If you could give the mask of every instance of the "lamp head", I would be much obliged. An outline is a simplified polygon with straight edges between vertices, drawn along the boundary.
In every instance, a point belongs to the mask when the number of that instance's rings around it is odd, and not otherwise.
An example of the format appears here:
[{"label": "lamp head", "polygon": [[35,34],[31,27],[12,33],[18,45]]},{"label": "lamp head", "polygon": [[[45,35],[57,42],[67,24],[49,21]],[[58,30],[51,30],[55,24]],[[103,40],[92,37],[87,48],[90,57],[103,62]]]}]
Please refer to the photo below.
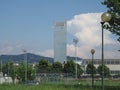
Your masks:
[{"label": "lamp head", "polygon": [[109,22],[110,21],[112,16],[111,15],[110,13],[106,12],[102,14],[101,17],[102,22]]},{"label": "lamp head", "polygon": [[94,54],[95,52],[95,50],[93,49],[91,49],[91,54]]}]

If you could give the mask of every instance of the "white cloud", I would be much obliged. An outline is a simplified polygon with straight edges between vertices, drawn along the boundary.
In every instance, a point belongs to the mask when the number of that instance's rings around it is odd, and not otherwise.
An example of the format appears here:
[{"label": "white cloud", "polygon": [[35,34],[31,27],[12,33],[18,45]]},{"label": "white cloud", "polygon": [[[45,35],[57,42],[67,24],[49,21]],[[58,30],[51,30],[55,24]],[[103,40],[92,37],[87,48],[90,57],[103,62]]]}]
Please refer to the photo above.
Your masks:
[{"label": "white cloud", "polygon": [[19,54],[21,50],[22,53],[23,45],[19,43],[15,44],[16,43],[2,43],[4,44],[0,44],[0,54]]},{"label": "white cloud", "polygon": [[[68,33],[72,33],[71,34],[79,39],[78,48],[78,56],[84,58],[90,58],[90,51],[92,48],[96,49],[96,58],[101,58],[101,31],[102,31],[100,21],[101,23],[101,14],[103,13],[89,13],[85,14],[75,15],[70,21],[69,19],[67,23],[68,27]],[[104,45],[117,45],[114,39],[111,38],[111,33],[109,31],[105,30],[104,31]],[[116,52],[112,52],[109,50],[105,50],[106,53],[105,59],[106,58],[111,58],[115,56],[112,54]],[[68,45],[68,49],[71,49],[69,50],[68,51],[68,55],[72,54],[75,51],[70,48],[74,48],[74,46],[72,45]],[[106,55],[108,54],[109,52],[109,55]],[[110,55],[111,53],[111,57]]]},{"label": "white cloud", "polygon": [[41,51],[37,53],[37,54],[48,57],[53,57],[53,50],[52,49],[48,49],[50,50]]}]

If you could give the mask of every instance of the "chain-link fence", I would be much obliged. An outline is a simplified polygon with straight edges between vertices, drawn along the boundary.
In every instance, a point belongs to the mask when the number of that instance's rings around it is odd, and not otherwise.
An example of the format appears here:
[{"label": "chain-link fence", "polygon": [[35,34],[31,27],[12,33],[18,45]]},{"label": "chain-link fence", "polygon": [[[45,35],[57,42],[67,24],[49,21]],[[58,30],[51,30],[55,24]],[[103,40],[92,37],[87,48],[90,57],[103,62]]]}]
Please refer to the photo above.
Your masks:
[{"label": "chain-link fence", "polygon": [[40,82],[41,83],[61,83],[72,84],[75,79],[75,74],[67,73],[40,73],[36,75],[36,80]]}]

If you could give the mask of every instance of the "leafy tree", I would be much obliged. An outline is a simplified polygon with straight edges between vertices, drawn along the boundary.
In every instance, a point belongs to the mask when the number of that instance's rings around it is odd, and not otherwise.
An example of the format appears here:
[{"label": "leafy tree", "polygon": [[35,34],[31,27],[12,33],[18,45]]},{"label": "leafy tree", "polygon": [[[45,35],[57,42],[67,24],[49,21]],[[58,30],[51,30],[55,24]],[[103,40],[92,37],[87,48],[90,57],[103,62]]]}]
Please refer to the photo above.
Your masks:
[{"label": "leafy tree", "polygon": [[[23,61],[18,67],[17,70],[17,76],[20,81],[23,82],[25,81],[25,69],[26,71],[25,67],[26,69],[26,65]],[[27,64],[27,80],[34,80],[35,76],[35,72],[34,68],[30,65]]]},{"label": "leafy tree", "polygon": [[40,60],[38,65],[37,68],[38,66],[37,72],[40,73],[46,73],[51,72],[51,66],[49,62],[47,61],[49,60],[43,59],[41,60]]},{"label": "leafy tree", "polygon": [[75,74],[75,62],[74,64],[73,60],[68,60],[70,61],[66,61],[68,62],[64,64],[64,72],[66,73],[70,73]]},{"label": "leafy tree", "polygon": [[10,61],[8,62],[7,63],[3,65],[2,71],[3,73],[8,75],[8,76],[12,77],[13,81],[15,79],[16,71],[16,66],[14,66],[14,63]]},{"label": "leafy tree", "polygon": [[[110,69],[105,65],[103,66],[104,68],[104,76],[109,76],[110,74]],[[98,74],[102,76],[102,69],[102,65],[99,65],[97,69]]]},{"label": "leafy tree", "polygon": [[[64,70],[63,68],[65,74],[66,73],[70,73],[75,75],[76,71],[76,70],[75,66],[76,68],[76,63],[72,60],[68,60],[67,63],[64,64]],[[77,76],[79,77],[83,72],[83,71],[80,66],[81,65],[77,64]]]},{"label": "leafy tree", "polygon": [[35,70],[32,65],[28,65],[27,70],[27,74],[28,80],[34,80],[35,78]]},{"label": "leafy tree", "polygon": [[108,11],[112,16],[112,18],[109,23],[110,25],[110,29],[108,26],[108,30],[112,32],[114,34],[118,36],[118,40],[120,43],[120,0],[105,0],[101,3],[106,6],[107,6],[108,10]]},{"label": "leafy tree", "polygon": [[82,75],[84,71],[83,70],[79,64],[77,64],[77,75],[79,78],[81,74]]},{"label": "leafy tree", "polygon": [[[95,66],[91,64],[88,64],[86,68],[86,72],[87,74],[91,74],[91,75],[93,74],[91,73],[96,74],[97,71]],[[92,70],[93,70],[94,71],[92,71]]]},{"label": "leafy tree", "polygon": [[52,71],[58,73],[62,72],[62,68],[63,68],[61,63],[59,62],[54,62],[52,65]]}]

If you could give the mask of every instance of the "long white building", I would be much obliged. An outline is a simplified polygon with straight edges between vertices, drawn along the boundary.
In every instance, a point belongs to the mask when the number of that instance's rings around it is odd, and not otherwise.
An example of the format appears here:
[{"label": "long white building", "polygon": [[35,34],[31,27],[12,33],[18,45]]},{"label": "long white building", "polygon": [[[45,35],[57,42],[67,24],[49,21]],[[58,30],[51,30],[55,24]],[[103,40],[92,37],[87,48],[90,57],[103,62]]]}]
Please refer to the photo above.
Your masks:
[{"label": "long white building", "polygon": [[[118,75],[119,74],[120,76],[120,59],[104,59],[104,64],[109,68],[112,75],[117,74]],[[101,65],[102,60],[100,59],[95,59],[94,58],[93,63],[96,68],[100,65]],[[90,59],[84,59],[85,65],[86,65],[93,62],[92,61],[91,59]]]},{"label": "long white building", "polygon": [[56,22],[54,26],[54,61],[58,61],[63,63],[66,59],[66,38],[67,30],[67,26],[66,22]]}]

